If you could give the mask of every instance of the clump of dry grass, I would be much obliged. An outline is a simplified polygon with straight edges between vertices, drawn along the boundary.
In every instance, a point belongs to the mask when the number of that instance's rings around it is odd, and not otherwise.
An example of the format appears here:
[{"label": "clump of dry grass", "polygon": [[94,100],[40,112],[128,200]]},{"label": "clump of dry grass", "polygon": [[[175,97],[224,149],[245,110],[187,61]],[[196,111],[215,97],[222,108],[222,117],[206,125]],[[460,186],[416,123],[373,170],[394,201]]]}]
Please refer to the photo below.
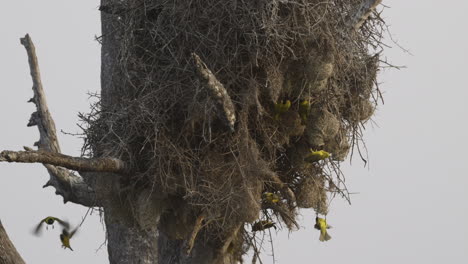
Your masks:
[{"label": "clump of dry grass", "polygon": [[[88,155],[118,157],[128,162],[135,173],[130,180],[122,181],[122,185],[139,191],[146,190],[164,194],[165,199],[179,202],[167,202],[162,220],[186,216],[182,222],[185,227],[201,213],[205,214],[207,224],[205,235],[217,236],[221,242],[232,229],[260,218],[279,217],[288,228],[294,228],[297,207],[313,208],[320,213],[327,213],[326,183],[337,186],[332,176],[324,172],[324,163],[308,164],[303,159],[310,149],[323,149],[332,153],[333,162],[341,161],[346,157],[351,147],[359,138],[359,126],[371,117],[377,103],[376,76],[379,65],[379,56],[375,51],[380,42],[380,33],[383,23],[377,16],[372,17],[357,31],[351,30],[346,24],[347,17],[360,0],[257,0],[253,1],[185,0],[158,1],[132,0],[126,6],[108,7],[115,19],[115,34],[120,40],[118,63],[113,70],[112,104],[102,105],[84,119],[88,123],[86,147]],[[197,73],[191,53],[197,53],[217,78],[225,87],[235,107],[236,118],[235,131],[231,133],[220,117],[213,99]],[[274,117],[274,104],[280,100],[291,100],[292,107],[276,121]],[[262,205],[262,192],[277,192],[282,201],[273,206]],[[302,120],[298,112],[302,100],[310,100],[311,108],[307,120]],[[237,232],[228,249],[245,250],[243,236]],[[188,237],[188,233],[178,234],[182,229],[175,227],[174,238]]]}]

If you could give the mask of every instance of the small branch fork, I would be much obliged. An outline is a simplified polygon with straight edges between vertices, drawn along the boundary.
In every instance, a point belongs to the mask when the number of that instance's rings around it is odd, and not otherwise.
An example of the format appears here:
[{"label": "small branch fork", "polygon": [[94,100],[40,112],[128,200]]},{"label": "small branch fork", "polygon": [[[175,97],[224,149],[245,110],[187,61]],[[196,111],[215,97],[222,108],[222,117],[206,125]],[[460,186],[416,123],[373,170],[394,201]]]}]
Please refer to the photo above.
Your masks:
[{"label": "small branch fork", "polygon": [[59,143],[57,138],[55,124],[49,112],[41,80],[39,67],[34,45],[28,34],[25,37],[20,39],[21,44],[26,48],[33,85],[34,96],[28,101],[35,104],[37,111],[32,114],[27,126],[37,126],[40,134],[40,139],[34,145],[38,147],[38,152],[26,147],[24,151],[2,151],[0,154],[0,162],[4,162],[43,163],[49,173],[50,179],[43,187],[52,186],[56,189],[56,194],[62,195],[65,203],[69,201],[89,207],[95,206],[99,206],[96,200],[96,195],[94,191],[85,181],[81,176],[77,175],[68,169],[75,170],[81,172],[107,172],[121,174],[126,173],[126,167],[124,163],[118,159],[108,158],[95,158],[90,159],[78,157],[73,157],[61,154]]}]

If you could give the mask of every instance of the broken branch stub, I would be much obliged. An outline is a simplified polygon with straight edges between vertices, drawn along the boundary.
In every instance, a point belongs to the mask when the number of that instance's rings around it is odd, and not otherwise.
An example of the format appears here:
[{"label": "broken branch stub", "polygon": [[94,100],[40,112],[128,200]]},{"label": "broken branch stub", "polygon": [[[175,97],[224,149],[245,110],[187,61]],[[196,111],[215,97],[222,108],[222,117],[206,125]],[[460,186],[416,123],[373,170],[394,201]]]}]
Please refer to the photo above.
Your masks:
[{"label": "broken branch stub", "polygon": [[84,165],[82,161],[73,164],[74,158],[60,154],[61,151],[57,137],[55,124],[49,112],[41,80],[39,66],[34,44],[27,33],[25,37],[20,39],[21,44],[25,47],[28,57],[30,72],[32,79],[34,96],[27,102],[33,102],[36,106],[36,110],[31,116],[27,126],[37,126],[39,131],[40,139],[33,145],[37,146],[40,151],[33,151],[32,149],[25,147],[26,152],[19,152],[5,151],[0,154],[0,161],[19,162],[42,162],[47,169],[51,179],[43,187],[52,186],[56,189],[56,194],[62,195],[65,203],[69,201],[86,206],[97,206],[94,190],[87,185],[83,178],[64,168],[57,166],[78,165],[73,168],[87,168],[94,162],[86,161]]},{"label": "broken branch stub", "polygon": [[210,91],[211,96],[215,99],[220,116],[224,119],[232,133],[235,129],[234,127],[236,120],[235,112],[235,108],[233,103],[223,84],[220,82],[208,67],[201,59],[197,54],[193,53],[192,52],[192,56],[195,61],[195,65],[197,69],[200,76],[204,79],[206,88]]},{"label": "broken branch stub", "polygon": [[63,167],[65,168],[82,172],[107,172],[121,174],[126,173],[126,165],[120,160],[112,158],[85,158],[68,156],[60,153],[40,151],[11,151],[5,150],[0,153],[0,161],[27,163],[40,163]]},{"label": "broken branch stub", "polygon": [[382,1],[383,0],[363,0],[360,5],[357,6],[354,13],[351,14],[348,21],[348,27],[355,29],[353,30],[358,30],[367,19],[370,15],[375,9]]},{"label": "broken branch stub", "polygon": [[203,226],[203,222],[205,219],[206,215],[204,214],[200,214],[197,218],[194,225],[193,229],[188,239],[187,238],[186,250],[186,254],[189,255],[190,255],[191,252],[195,243],[195,240],[199,232]]},{"label": "broken branch stub", "polygon": [[21,44],[24,46],[27,52],[31,75],[33,83],[33,88],[34,96],[28,101],[33,103],[36,105],[37,111],[32,114],[28,124],[28,126],[37,126],[40,134],[40,140],[35,144],[40,149],[53,152],[61,152],[57,137],[55,124],[49,112],[46,99],[41,80],[39,66],[34,44],[27,33],[25,37],[20,39]]}]

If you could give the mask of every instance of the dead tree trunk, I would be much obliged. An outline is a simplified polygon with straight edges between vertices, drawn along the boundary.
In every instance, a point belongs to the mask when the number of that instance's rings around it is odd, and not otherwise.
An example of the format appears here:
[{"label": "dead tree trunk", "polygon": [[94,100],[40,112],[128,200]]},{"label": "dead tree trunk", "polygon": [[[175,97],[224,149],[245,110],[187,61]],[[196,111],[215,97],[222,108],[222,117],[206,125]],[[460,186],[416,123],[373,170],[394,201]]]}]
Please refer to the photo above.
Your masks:
[{"label": "dead tree trunk", "polygon": [[[104,212],[110,264],[150,263],[155,264],[238,264],[248,245],[258,254],[244,225],[256,223],[256,232],[275,225],[272,220],[282,221],[289,230],[298,226],[295,220],[297,207],[314,208],[319,214],[327,214],[325,188],[347,197],[341,173],[334,176],[324,173],[323,162],[307,163],[304,158],[314,149],[328,149],[337,162],[345,158],[350,148],[347,137],[351,134],[353,141],[360,136],[357,130],[372,114],[374,105],[370,101],[378,65],[378,55],[369,54],[367,49],[375,24],[359,32],[380,0],[317,2],[313,4],[298,4],[293,1],[226,1],[212,0],[200,1],[101,0],[102,21],[101,96],[97,112],[83,118],[89,125],[86,141],[87,157],[71,157],[61,153],[54,122],[48,110],[34,47],[28,35],[20,41],[27,49],[33,84],[34,97],[29,101],[37,105],[28,126],[37,126],[40,133],[37,152],[25,146],[25,151],[4,151],[0,153],[0,162],[43,162],[51,177],[44,187],[52,186],[65,200],[89,207],[101,207]],[[0,223],[0,260],[14,260],[6,263],[23,263],[8,239]]]}]

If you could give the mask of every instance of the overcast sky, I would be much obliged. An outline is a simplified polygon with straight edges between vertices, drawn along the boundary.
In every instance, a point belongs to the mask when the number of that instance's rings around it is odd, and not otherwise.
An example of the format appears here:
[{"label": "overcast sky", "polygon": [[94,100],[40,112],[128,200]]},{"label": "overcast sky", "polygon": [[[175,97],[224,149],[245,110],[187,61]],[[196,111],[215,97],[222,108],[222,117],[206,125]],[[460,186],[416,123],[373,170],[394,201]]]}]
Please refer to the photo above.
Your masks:
[{"label": "overcast sky", "polygon": [[[382,15],[390,26],[395,40],[411,51],[411,55],[394,46],[383,53],[393,64],[406,65],[405,69],[383,71],[379,78],[385,99],[385,105],[380,106],[373,119],[376,124],[367,126],[365,137],[370,157],[370,166],[365,168],[358,159],[343,165],[348,187],[353,193],[351,207],[344,200],[334,199],[327,219],[334,228],[329,231],[333,239],[324,244],[318,241],[318,232],[313,229],[314,213],[310,210],[302,211],[301,231],[289,234],[284,230],[274,237],[276,263],[451,263],[468,263],[468,179],[467,173],[468,97],[467,75],[468,47],[468,1],[458,0],[442,1],[438,0],[384,1],[389,6]],[[58,129],[72,133],[77,132],[77,112],[88,112],[90,102],[86,93],[99,91],[100,47],[93,37],[100,34],[98,1],[16,0],[3,5],[0,9],[0,150],[21,150],[23,146],[31,146],[38,138],[37,127],[25,127],[35,106],[26,101],[32,97],[31,82],[25,49],[19,43],[19,38],[29,32],[36,46],[41,72],[49,107]],[[0,217],[10,237],[27,263],[108,263],[103,226],[97,213],[88,217],[77,235],[72,241],[73,252],[60,248],[59,230],[50,230],[39,237],[32,236],[31,231],[41,218],[50,215],[67,218],[74,225],[80,223],[87,211],[84,207],[71,204],[64,205],[61,198],[55,195],[52,187],[41,189],[49,177],[42,165],[0,163]],[[62,153],[79,156],[82,141],[75,137],[59,133]],[[268,247],[263,263],[273,263]]]}]

